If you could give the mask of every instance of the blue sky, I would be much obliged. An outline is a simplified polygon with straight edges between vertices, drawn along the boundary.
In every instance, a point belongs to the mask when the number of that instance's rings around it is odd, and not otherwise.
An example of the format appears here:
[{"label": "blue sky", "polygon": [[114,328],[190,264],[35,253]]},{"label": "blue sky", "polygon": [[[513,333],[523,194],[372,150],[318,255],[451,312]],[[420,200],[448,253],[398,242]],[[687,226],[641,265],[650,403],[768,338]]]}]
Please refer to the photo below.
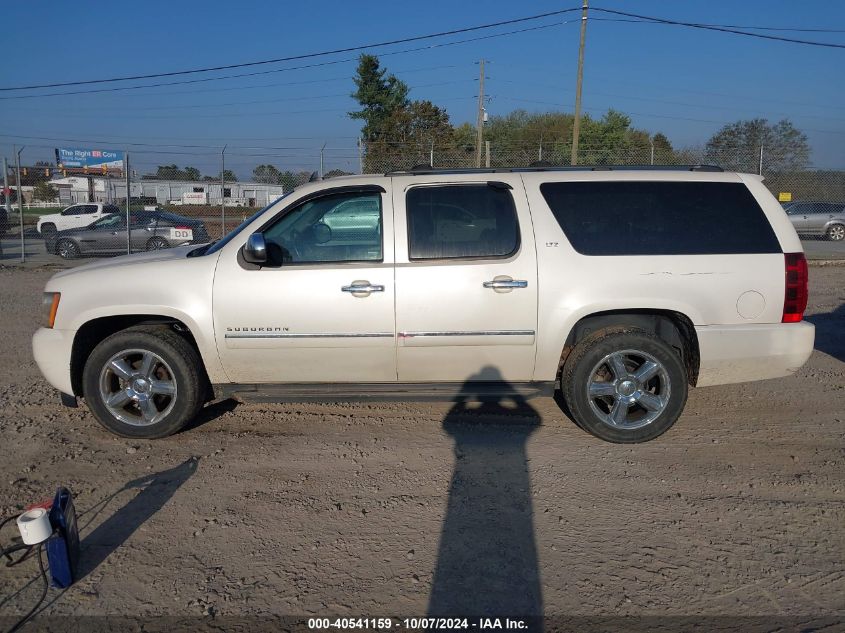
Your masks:
[{"label": "blue sky", "polygon": [[[578,0],[519,3],[491,0],[484,2],[346,2],[326,0],[321,3],[149,1],[98,5],[59,3],[11,3],[5,10],[4,53],[3,86],[131,75],[236,63],[345,47],[475,25],[578,6]],[[356,106],[351,98],[354,52],[313,61],[338,61],[330,65],[227,80],[108,93],[0,101],[0,150],[11,158],[11,143],[25,144],[23,163],[52,158],[54,146],[130,147],[136,169],[145,173],[161,163],[192,164],[210,174],[219,170],[219,147],[228,142],[227,163],[244,179],[258,162],[270,162],[284,168],[316,169],[320,146],[327,144],[328,167],[357,168],[355,139],[361,126],[344,115]],[[788,118],[809,135],[815,166],[845,168],[845,49],[820,48],[671,26],[591,20],[588,27],[584,85],[584,109],[597,116],[611,106],[630,114],[637,127],[665,133],[676,146],[700,145],[725,122],[751,117]],[[428,99],[446,108],[455,124],[475,120],[478,58],[487,58],[488,111],[573,109],[578,43],[578,13],[435,41],[443,43],[535,25],[569,22],[541,30],[409,53],[398,52],[421,44],[391,46],[373,50],[388,68],[412,86],[411,98]],[[595,6],[688,21],[747,25],[845,29],[845,2],[828,0],[780,1],[747,0],[641,1],[593,0]],[[793,37],[845,43],[845,33],[785,33]],[[256,67],[221,74],[286,68],[303,62]],[[195,145],[202,147],[147,147],[128,143]]]}]

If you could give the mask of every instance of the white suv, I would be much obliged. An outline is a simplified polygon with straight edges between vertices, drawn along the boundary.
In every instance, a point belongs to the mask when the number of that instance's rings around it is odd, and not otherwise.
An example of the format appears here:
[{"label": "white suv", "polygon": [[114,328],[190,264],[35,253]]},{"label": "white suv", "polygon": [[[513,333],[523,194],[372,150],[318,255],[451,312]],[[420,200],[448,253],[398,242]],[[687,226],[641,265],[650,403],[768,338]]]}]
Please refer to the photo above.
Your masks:
[{"label": "white suv", "polygon": [[33,336],[34,354],[41,371],[71,405],[80,395],[100,422],[119,435],[148,438],[166,436],[184,427],[212,397],[263,401],[394,399],[518,399],[561,393],[572,416],[584,429],[610,442],[641,442],[657,437],[678,420],[690,387],[781,377],[797,371],[813,350],[814,327],[801,319],[807,301],[807,267],[798,238],[785,212],[756,176],[699,166],[680,169],[580,169],[424,170],[337,178],[305,185],[263,209],[219,242],[124,257],[60,272],[47,283],[45,297],[50,322]]},{"label": "white suv", "polygon": [[56,232],[68,229],[85,227],[104,216],[113,213],[117,213],[122,210],[116,205],[100,203],[81,203],[67,207],[59,213],[40,216],[37,221],[37,231],[43,236],[48,237]]}]

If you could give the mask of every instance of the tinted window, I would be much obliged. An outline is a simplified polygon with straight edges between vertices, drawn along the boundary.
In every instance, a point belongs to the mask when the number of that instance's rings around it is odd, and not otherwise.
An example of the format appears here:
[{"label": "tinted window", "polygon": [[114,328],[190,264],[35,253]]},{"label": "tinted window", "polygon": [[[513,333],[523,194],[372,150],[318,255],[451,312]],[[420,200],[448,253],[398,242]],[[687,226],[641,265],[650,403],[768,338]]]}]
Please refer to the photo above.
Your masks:
[{"label": "tinted window", "polygon": [[119,228],[117,227],[125,226],[125,217],[121,215],[111,214],[103,217],[97,220],[90,225],[90,228],[101,230]]},{"label": "tinted window", "polygon": [[193,221],[189,218],[172,213],[166,212],[158,213],[159,221],[178,222],[190,222]]},{"label": "tinted window", "polygon": [[329,195],[304,202],[287,213],[271,226],[263,231],[270,260],[276,264],[289,263],[321,263],[355,261],[382,261],[382,249],[381,196],[376,193],[353,192]]},{"label": "tinted window", "polygon": [[61,216],[69,216],[78,215],[82,214],[82,208],[79,206],[73,206],[68,208],[61,212]]},{"label": "tinted window", "polygon": [[107,214],[112,213],[117,213],[121,211],[121,209],[115,205],[107,205],[105,206],[104,207],[103,212]]},{"label": "tinted window", "polygon": [[781,249],[764,213],[746,187],[739,183],[692,182],[590,182],[544,183],[539,189],[571,244],[579,253],[587,255],[668,255],[703,254],[780,253]]},{"label": "tinted window", "polygon": [[98,209],[98,205],[81,205],[79,213],[84,214],[92,214],[96,213]]},{"label": "tinted window", "polygon": [[509,190],[503,187],[483,184],[479,185],[455,185],[414,187],[407,193],[406,202],[410,258],[414,260],[452,258],[493,258],[510,256],[519,247],[519,232],[514,203]]}]

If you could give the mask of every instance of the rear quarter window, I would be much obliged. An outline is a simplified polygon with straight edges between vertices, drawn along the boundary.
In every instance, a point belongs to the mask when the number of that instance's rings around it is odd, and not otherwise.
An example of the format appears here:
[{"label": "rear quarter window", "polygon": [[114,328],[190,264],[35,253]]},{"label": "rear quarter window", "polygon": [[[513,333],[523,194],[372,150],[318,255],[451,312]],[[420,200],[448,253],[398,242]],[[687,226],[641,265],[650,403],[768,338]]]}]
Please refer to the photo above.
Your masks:
[{"label": "rear quarter window", "polygon": [[558,223],[575,250],[581,254],[598,256],[645,255],[742,254],[782,253],[777,238],[761,208],[745,185],[741,183],[697,182],[618,181],[614,182],[562,182],[541,184],[540,190]]}]

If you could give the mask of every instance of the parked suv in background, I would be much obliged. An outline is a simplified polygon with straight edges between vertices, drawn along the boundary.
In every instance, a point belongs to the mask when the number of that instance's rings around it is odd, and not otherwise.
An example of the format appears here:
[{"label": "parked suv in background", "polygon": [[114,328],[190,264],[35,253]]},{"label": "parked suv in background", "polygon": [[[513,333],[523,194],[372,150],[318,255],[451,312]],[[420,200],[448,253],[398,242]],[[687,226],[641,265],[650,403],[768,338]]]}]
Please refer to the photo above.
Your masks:
[{"label": "parked suv in background", "polygon": [[75,228],[85,227],[104,216],[113,213],[118,213],[122,210],[117,205],[98,203],[82,203],[69,206],[59,213],[44,215],[39,217],[37,223],[37,231],[44,237],[48,237],[58,231]]},{"label": "parked suv in background", "polygon": [[845,237],[845,203],[817,202],[808,202],[804,201],[783,204],[788,216],[799,235],[816,236],[822,236],[834,241],[842,241]]},{"label": "parked suv in background", "polygon": [[34,356],[42,372],[69,405],[81,395],[102,425],[123,436],[153,438],[179,431],[213,396],[265,401],[393,399],[508,399],[513,401],[560,392],[577,424],[599,437],[616,443],[652,440],[672,426],[684,409],[688,388],[786,376],[798,370],[813,350],[814,327],[801,319],[807,302],[807,267],[795,229],[759,177],[700,166],[681,169],[573,169],[425,170],[345,177],[306,184],[266,207],[217,243],[125,257],[59,272],[45,286],[46,326],[33,335]]}]

